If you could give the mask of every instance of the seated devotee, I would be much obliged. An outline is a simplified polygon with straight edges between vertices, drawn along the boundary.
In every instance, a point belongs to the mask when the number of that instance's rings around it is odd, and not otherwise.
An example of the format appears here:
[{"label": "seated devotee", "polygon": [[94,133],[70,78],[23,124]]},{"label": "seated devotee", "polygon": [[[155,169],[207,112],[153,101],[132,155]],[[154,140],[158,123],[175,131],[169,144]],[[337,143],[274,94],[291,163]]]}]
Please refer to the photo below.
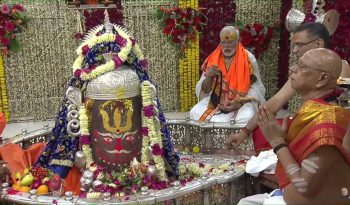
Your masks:
[{"label": "seated devotee", "polygon": [[262,194],[245,198],[240,201],[240,204],[248,204],[254,201],[266,204],[272,201],[275,204],[350,204],[350,198],[344,197],[342,193],[344,189],[350,190],[350,155],[346,151],[342,145],[344,136],[350,121],[350,112],[335,104],[336,98],[340,93],[337,87],[336,83],[341,71],[341,59],[336,53],[328,49],[322,48],[317,48],[307,52],[299,59],[297,64],[290,69],[290,77],[291,87],[297,91],[302,97],[302,105],[291,121],[287,116],[284,120],[282,126],[277,123],[274,114],[263,106],[259,109],[258,116],[258,124],[266,139],[271,145],[278,158],[275,174],[282,191],[278,192],[283,196],[271,197]]},{"label": "seated devotee", "polygon": [[251,53],[245,49],[239,41],[239,30],[232,26],[225,26],[220,33],[220,44],[207,58],[202,66],[203,73],[199,81],[196,86],[196,95],[199,101],[190,111],[190,118],[194,120],[217,122],[228,122],[232,119],[237,123],[242,123],[246,124],[250,118],[254,116],[257,104],[265,102],[265,95],[266,91],[260,77],[260,73],[258,67],[255,57]]},{"label": "seated devotee", "polygon": [[[292,52],[299,58],[306,52],[311,49],[318,48],[329,48],[329,43],[330,39],[329,34],[325,26],[320,23],[311,22],[302,24],[296,29],[292,35],[291,42],[293,46]],[[290,78],[280,90],[272,97],[265,103],[265,108],[266,107],[273,113],[277,113],[288,101],[296,92],[291,86]],[[241,144],[244,140],[248,138],[252,132],[257,126],[257,113],[248,122],[246,126],[240,130],[240,132],[231,135],[227,138],[226,143],[228,149],[233,149]],[[254,139],[254,146],[256,151],[266,150],[271,148],[269,144],[263,139]]]}]

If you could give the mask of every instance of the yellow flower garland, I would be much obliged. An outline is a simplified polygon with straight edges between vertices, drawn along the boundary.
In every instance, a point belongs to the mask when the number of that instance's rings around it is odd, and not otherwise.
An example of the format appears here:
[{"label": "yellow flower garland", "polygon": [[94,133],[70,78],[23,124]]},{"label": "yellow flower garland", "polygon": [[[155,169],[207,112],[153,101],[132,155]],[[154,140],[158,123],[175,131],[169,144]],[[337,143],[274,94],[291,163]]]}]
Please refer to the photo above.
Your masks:
[{"label": "yellow flower garland", "polygon": [[3,58],[1,53],[0,55],[0,85],[1,91],[0,108],[0,112],[3,112],[5,117],[6,121],[9,121],[10,117],[8,105],[7,91],[6,86],[6,79],[5,72],[3,64]]},{"label": "yellow flower garland", "polygon": [[[199,79],[199,35],[200,34],[196,33],[196,39],[194,42],[190,42],[190,46],[184,50],[185,56],[179,60],[179,65],[180,87],[180,108],[182,112],[187,111],[195,105],[197,101],[195,94],[195,88],[196,84]],[[198,0],[179,0],[179,8],[184,9],[190,7],[198,10]]]}]

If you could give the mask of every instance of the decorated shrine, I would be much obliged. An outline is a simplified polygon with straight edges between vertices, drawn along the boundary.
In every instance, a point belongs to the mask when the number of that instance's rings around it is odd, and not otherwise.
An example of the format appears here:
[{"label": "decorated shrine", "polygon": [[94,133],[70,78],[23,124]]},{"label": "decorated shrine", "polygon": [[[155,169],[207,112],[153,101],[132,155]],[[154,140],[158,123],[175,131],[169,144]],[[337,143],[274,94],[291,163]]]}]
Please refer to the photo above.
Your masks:
[{"label": "decorated shrine", "polygon": [[[51,122],[42,128],[34,130],[23,129],[20,133],[12,131],[1,138],[0,155],[11,171],[10,176],[1,182],[0,204],[235,204],[244,197],[269,191],[278,187],[275,177],[261,177],[257,179],[245,173],[246,163],[252,156],[257,155],[255,140],[251,139],[230,150],[224,144],[230,134],[239,132],[245,125],[232,119],[228,122],[197,121],[190,118],[189,111],[198,101],[196,94],[196,85],[202,74],[201,66],[222,41],[219,36],[222,28],[226,26],[234,26],[239,33],[239,43],[251,54],[255,56],[260,72],[260,78],[266,90],[265,99],[270,99],[288,80],[289,67],[297,60],[293,54],[290,33],[304,22],[321,22],[331,34],[331,47],[343,60],[343,67],[347,67],[350,60],[349,22],[350,2],[337,0],[225,0],[218,1],[200,0],[58,0],[54,1],[2,0],[0,7],[0,90],[0,111],[4,117],[0,130],[5,126],[34,122]],[[285,107],[284,111],[293,112],[301,103],[297,95]],[[350,71],[343,70],[340,86],[348,90]],[[349,96],[343,95],[342,107],[348,107]],[[20,156],[23,152],[23,160],[15,160],[12,151]]]}]

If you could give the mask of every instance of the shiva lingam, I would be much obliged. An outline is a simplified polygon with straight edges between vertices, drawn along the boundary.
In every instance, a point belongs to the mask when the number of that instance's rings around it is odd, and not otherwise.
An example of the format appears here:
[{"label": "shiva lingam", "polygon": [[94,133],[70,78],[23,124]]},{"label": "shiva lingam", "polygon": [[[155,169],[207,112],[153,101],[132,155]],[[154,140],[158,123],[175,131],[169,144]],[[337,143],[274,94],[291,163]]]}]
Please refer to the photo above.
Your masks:
[{"label": "shiva lingam", "polygon": [[[140,93],[140,81],[136,72],[130,67],[123,65],[121,68],[104,74],[90,81],[87,86],[85,95],[92,122],[90,128],[92,152],[94,162],[110,170],[122,170],[128,166],[134,157],[139,159],[142,145],[142,140],[140,131],[141,127],[141,109],[142,107]],[[107,53],[103,55],[106,61],[110,60],[114,57],[115,53]]]}]

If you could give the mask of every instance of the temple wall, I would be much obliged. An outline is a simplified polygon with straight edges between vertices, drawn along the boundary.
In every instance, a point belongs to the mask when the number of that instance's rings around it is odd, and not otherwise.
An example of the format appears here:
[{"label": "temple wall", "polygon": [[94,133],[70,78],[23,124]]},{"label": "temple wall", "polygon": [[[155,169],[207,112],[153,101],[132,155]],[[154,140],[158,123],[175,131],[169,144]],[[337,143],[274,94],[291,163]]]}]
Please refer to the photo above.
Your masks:
[{"label": "temple wall", "polygon": [[[240,21],[244,24],[248,24],[254,22],[258,22],[268,26],[274,27],[278,26],[279,17],[281,4],[281,0],[271,0],[267,1],[255,0],[237,0],[236,21]],[[269,49],[263,53],[263,55],[258,59],[258,65],[261,73],[261,77],[267,91],[266,97],[268,98],[272,96],[277,90],[277,76],[278,64],[279,42],[279,38],[280,34],[278,30],[274,29],[273,37],[270,43]]]},{"label": "temple wall", "polygon": [[[77,10],[67,8],[65,1],[61,0],[54,1],[48,0],[33,1],[29,0],[6,0],[7,3],[15,2],[23,4],[27,10],[27,14],[30,19],[28,29],[18,37],[22,47],[19,53],[11,53],[11,57],[4,57],[4,64],[6,75],[9,108],[11,121],[53,119],[56,114],[64,94],[67,82],[71,74],[71,66],[76,56],[75,50],[79,43],[73,36],[77,30]],[[150,62],[150,77],[158,84],[159,95],[164,111],[169,112],[179,111],[179,86],[178,67],[179,57],[175,51],[175,47],[171,45],[161,33],[161,28],[158,20],[149,13],[160,6],[176,6],[178,2],[170,0],[122,0],[125,27],[139,42],[143,51]],[[268,26],[276,26],[279,16],[281,1],[277,0],[236,0],[237,9],[236,20],[241,21],[245,24],[256,22],[262,23]],[[279,32],[276,28],[269,48],[258,60],[263,81],[267,89],[267,97],[271,97],[277,90],[278,50]]]},{"label": "temple wall", "polygon": [[30,20],[27,30],[18,36],[21,46],[21,50],[17,53],[13,53],[8,57],[4,57],[4,64],[6,76],[10,117],[11,121],[28,120],[38,120],[54,118],[56,114],[64,94],[68,80],[71,75],[71,66],[75,56],[74,51],[78,45],[73,36],[76,30],[76,16],[74,10],[67,10],[64,1],[58,1],[44,0],[36,1],[26,0],[28,1],[12,1],[22,3],[27,10],[27,14]]}]

